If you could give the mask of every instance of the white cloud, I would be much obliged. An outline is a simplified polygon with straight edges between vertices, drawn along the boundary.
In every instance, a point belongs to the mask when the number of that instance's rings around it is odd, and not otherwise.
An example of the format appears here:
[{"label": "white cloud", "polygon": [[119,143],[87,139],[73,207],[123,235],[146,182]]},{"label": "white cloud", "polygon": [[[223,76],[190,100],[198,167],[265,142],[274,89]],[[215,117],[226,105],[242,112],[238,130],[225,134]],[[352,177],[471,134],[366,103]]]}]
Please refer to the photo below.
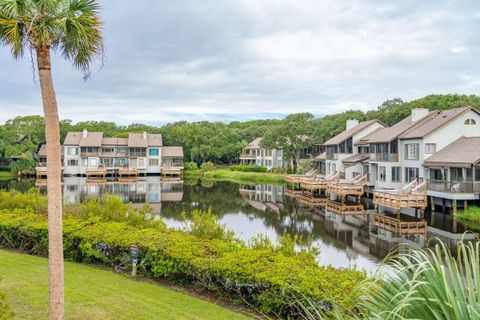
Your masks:
[{"label": "white cloud", "polygon": [[[134,10],[123,1],[102,0],[108,60],[106,66],[99,72],[94,71],[91,81],[83,82],[80,75],[58,57],[54,61],[54,76],[62,117],[77,121],[92,119],[114,120],[121,123],[138,122],[165,122],[186,119],[248,119],[304,111],[320,114],[330,114],[355,107],[364,110],[377,106],[384,100],[395,97],[411,99],[432,93],[479,93],[478,77],[470,71],[480,69],[478,54],[480,50],[477,34],[479,6],[476,1],[465,1],[462,5],[448,1],[405,1],[392,3],[370,0],[361,1],[275,0],[208,1],[157,2],[137,1]],[[31,68],[28,60],[14,64],[6,50],[0,48],[0,122],[19,114],[41,113],[38,89],[31,80]],[[134,30],[124,23],[127,16],[139,24]]]}]

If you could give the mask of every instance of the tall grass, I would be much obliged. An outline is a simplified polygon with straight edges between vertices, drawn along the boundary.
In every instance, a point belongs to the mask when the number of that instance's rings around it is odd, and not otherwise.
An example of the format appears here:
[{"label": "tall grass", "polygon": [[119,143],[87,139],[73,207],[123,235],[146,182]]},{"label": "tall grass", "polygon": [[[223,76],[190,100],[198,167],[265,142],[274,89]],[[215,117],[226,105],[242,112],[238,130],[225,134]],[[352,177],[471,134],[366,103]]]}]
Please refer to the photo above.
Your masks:
[{"label": "tall grass", "polygon": [[361,297],[356,310],[338,310],[335,306],[328,316],[306,299],[300,299],[308,320],[331,319],[372,319],[397,320],[404,319],[449,320],[480,319],[480,243],[462,242],[458,244],[455,256],[443,243],[437,244],[434,249],[414,250],[396,255],[388,260],[387,264],[388,272],[382,272],[367,280],[360,285]]}]

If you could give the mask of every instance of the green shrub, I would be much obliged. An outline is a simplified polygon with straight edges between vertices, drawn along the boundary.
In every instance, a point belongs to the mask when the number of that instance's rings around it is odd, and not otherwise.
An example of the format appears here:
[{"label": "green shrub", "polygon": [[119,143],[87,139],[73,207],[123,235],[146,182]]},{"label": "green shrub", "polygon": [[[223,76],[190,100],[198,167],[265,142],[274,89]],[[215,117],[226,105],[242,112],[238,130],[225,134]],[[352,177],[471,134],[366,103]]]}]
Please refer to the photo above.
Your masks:
[{"label": "green shrub", "polygon": [[288,167],[287,172],[287,174],[292,174],[293,172],[292,168],[290,167]]},{"label": "green shrub", "polygon": [[[301,307],[290,299],[295,295],[304,295],[329,309],[336,303],[346,308],[356,304],[358,298],[351,290],[365,277],[362,272],[318,266],[314,255],[304,251],[297,254],[292,249],[298,239],[283,239],[278,246],[273,247],[263,240],[249,246],[231,237],[210,213],[194,212],[187,232],[149,224],[150,219],[144,220],[130,219],[123,214],[134,214],[132,209],[122,207],[108,196],[96,202],[92,200],[78,209],[66,207],[63,220],[65,258],[72,261],[104,264],[118,270],[130,271],[129,248],[132,243],[139,245],[139,273],[143,276],[167,280],[182,284],[197,285],[223,298],[248,305],[265,313],[278,315],[284,318],[300,318]],[[18,248],[32,254],[46,255],[48,251],[48,240],[46,208],[41,205],[25,205],[15,208],[21,196],[17,194],[0,191],[0,199],[7,199],[9,194],[16,199],[0,209],[0,247]],[[29,203],[29,194],[24,194],[24,201]],[[44,197],[39,196],[38,201],[43,204]],[[110,209],[102,208],[102,203]],[[97,211],[99,218],[95,219]]]},{"label": "green shrub", "polygon": [[284,174],[288,171],[283,167],[275,167],[273,168],[272,169],[272,173],[279,174]]},{"label": "green shrub", "polygon": [[233,165],[228,168],[232,171],[251,172],[266,172],[268,171],[266,167],[259,166],[255,165]]},{"label": "green shrub", "polygon": [[211,210],[206,211],[194,210],[189,218],[185,212],[182,213],[182,216],[185,221],[185,225],[184,230],[188,233],[201,238],[206,239],[210,239],[233,240],[233,232],[227,231],[225,225],[220,224],[218,217],[212,214]]},{"label": "green shrub", "polygon": [[216,169],[216,165],[214,163],[210,162],[203,162],[201,166],[201,170],[206,172],[211,171],[217,170]]},{"label": "green shrub", "polygon": [[188,162],[184,163],[184,170],[187,171],[194,171],[199,169],[197,163],[193,162]]}]

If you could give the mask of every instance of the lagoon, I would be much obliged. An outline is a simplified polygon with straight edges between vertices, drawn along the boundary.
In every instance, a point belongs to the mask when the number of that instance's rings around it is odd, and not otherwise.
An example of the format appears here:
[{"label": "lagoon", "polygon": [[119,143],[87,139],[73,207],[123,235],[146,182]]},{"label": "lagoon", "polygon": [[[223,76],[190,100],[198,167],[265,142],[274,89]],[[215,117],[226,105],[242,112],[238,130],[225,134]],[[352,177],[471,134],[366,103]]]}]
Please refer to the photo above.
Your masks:
[{"label": "lagoon", "polygon": [[[234,232],[236,237],[246,241],[261,234],[268,236],[273,241],[286,234],[303,236],[304,243],[310,242],[320,249],[318,264],[345,268],[354,266],[369,271],[375,270],[382,259],[393,250],[401,250],[406,247],[421,247],[427,243],[428,238],[439,237],[452,245],[461,238],[466,229],[447,214],[425,212],[424,218],[428,224],[427,238],[420,235],[399,236],[387,227],[379,227],[374,225],[375,211],[369,200],[364,198],[358,204],[348,198],[343,204],[337,199],[327,200],[325,207],[311,207],[288,195],[286,191],[286,186],[281,184],[242,184],[202,179],[187,179],[183,181],[163,181],[159,176],[147,176],[132,180],[107,179],[103,180],[89,180],[79,177],[64,177],[63,182],[64,203],[73,205],[89,197],[97,197],[105,193],[115,194],[125,202],[130,202],[136,207],[148,202],[158,216],[164,220],[169,227],[182,228],[184,224],[181,212],[188,213],[195,209],[206,210],[210,209],[228,229]],[[0,188],[11,189],[22,191],[35,187],[45,190],[45,184],[40,181],[26,180],[0,183]],[[353,207],[361,205],[362,213],[352,215],[338,214],[334,208],[339,205]],[[413,217],[403,216],[399,219],[407,220]]]}]

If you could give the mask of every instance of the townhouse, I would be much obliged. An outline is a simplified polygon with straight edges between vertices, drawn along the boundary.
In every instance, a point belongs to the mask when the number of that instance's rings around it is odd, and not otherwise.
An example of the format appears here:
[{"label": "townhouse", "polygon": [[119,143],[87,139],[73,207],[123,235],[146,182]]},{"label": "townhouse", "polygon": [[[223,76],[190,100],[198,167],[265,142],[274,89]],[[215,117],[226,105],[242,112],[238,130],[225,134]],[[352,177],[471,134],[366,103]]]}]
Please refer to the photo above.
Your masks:
[{"label": "townhouse", "polygon": [[[436,110],[430,112],[426,109],[418,108],[412,110],[411,115],[391,127],[378,129],[357,142],[357,146],[368,146],[370,154],[369,163],[369,171],[370,175],[369,184],[375,189],[398,189],[415,179],[425,181],[428,177],[428,170],[423,166],[424,162],[451,143],[463,136],[469,137],[480,136],[480,128],[476,124],[480,119],[480,113],[472,108],[466,107],[440,111]],[[461,158],[461,154],[456,155]]]},{"label": "townhouse", "polygon": [[283,158],[283,149],[274,149],[262,147],[261,144],[263,138],[257,138],[243,148],[240,157],[240,164],[245,165],[255,165],[265,167],[270,170],[276,167],[286,167],[287,163]]},{"label": "townhouse", "polygon": [[[140,134],[129,134],[127,138],[106,138],[102,132],[89,132],[83,129],[83,132],[68,132],[62,147],[63,157],[63,176],[82,176],[116,174],[137,175],[158,174],[181,175],[183,168],[183,147],[164,147],[161,134],[149,134],[145,132]],[[42,145],[38,153],[37,174],[43,172],[46,164],[46,145]]]},{"label": "townhouse", "polygon": [[346,122],[346,130],[335,136],[324,143],[325,149],[325,153],[318,156],[316,160],[320,162],[319,167],[322,172],[322,162],[325,161],[325,174],[328,175],[338,172],[340,173],[340,180],[345,181],[349,181],[359,174],[367,174],[363,162],[369,159],[369,151],[368,146],[361,145],[357,146],[356,143],[369,134],[380,128],[386,127],[381,121],[375,120],[360,122],[357,120],[353,119]]}]

